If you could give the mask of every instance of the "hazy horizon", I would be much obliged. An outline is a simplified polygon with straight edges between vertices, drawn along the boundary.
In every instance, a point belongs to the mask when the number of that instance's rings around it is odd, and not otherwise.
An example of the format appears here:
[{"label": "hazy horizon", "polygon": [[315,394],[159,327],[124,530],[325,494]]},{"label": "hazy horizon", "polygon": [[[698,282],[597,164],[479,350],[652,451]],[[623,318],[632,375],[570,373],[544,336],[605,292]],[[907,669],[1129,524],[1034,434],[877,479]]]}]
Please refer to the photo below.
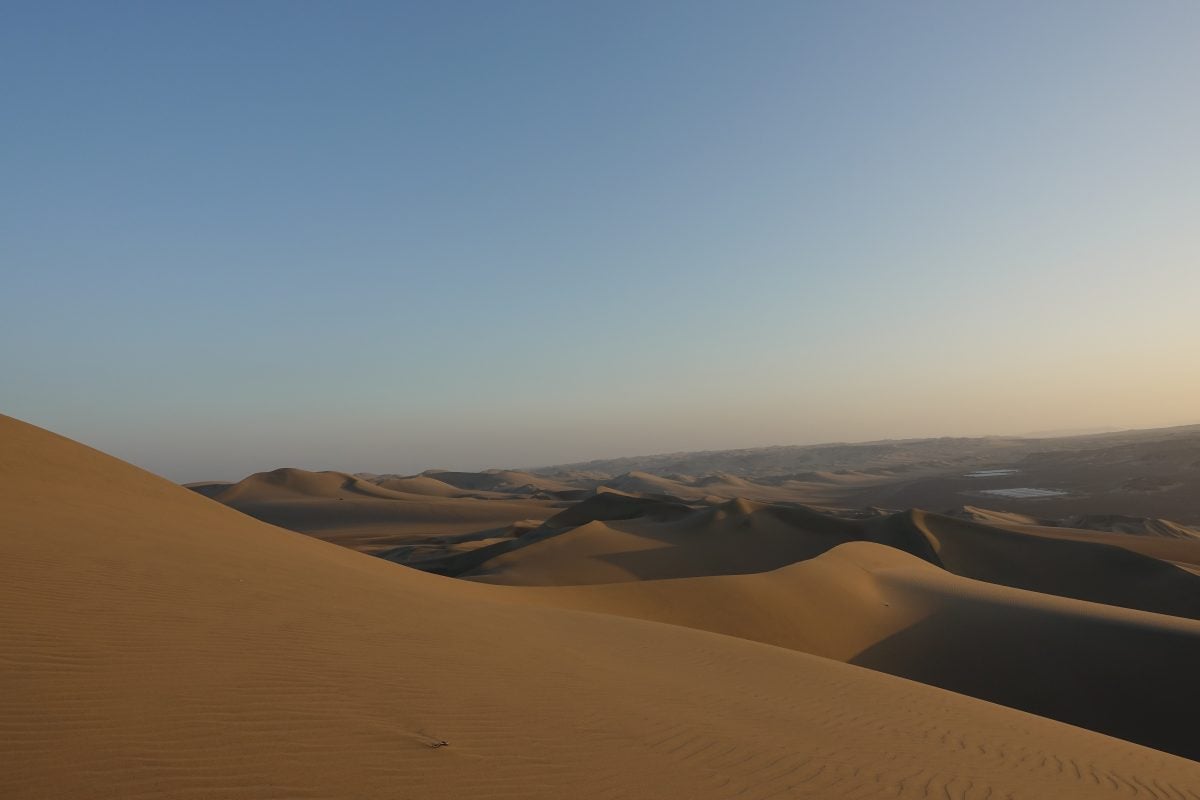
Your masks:
[{"label": "hazy horizon", "polygon": [[1097,2],[962,4],[749,3],[263,4],[180,5],[64,3],[8,4],[0,30],[7,117],[0,139],[7,157],[0,224],[0,409],[180,481],[229,479],[280,466],[398,472],[540,465],[655,453],[934,436],[1008,435],[1062,429],[1165,427],[1197,420],[1200,271],[1200,113],[1193,82],[1200,69],[1200,5]]},{"label": "hazy horizon", "polygon": [[319,471],[325,470],[369,474],[417,474],[428,471],[448,471],[527,470],[613,459],[650,457],[685,453],[734,451],[778,447],[795,447],[866,444],[885,441],[900,441],[944,438],[1044,438],[1082,436],[1138,430],[1153,430],[1200,425],[1200,421],[1187,421],[1142,427],[1108,426],[1016,432],[999,432],[968,434],[920,434],[909,436],[888,436],[859,439],[817,439],[810,441],[774,442],[680,449],[667,449],[648,451],[614,451],[601,455],[590,455],[531,463],[514,463],[471,461],[411,466],[411,459],[399,459],[409,467],[397,470],[386,460],[376,460],[370,468],[348,463],[328,464],[318,457],[294,462],[272,462],[260,454],[255,460],[256,466],[251,465],[236,474],[185,478],[195,470],[187,467],[176,476],[159,473],[180,483],[193,483],[235,481],[252,474],[285,467]]}]

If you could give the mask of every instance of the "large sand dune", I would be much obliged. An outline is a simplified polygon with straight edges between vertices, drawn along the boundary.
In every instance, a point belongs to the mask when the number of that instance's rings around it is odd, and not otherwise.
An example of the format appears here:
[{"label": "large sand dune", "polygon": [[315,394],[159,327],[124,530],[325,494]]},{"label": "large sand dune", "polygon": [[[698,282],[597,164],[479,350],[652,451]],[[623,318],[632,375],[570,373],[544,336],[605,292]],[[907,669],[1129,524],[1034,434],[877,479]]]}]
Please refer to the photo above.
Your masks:
[{"label": "large sand dune", "polygon": [[866,666],[1200,759],[1200,739],[1195,734],[1195,710],[1200,707],[1200,685],[1194,678],[1200,662],[1200,622],[1052,596],[962,578],[894,548],[867,542],[844,543],[821,556],[764,573],[572,586],[513,588],[514,596],[528,602],[599,611],[693,627],[782,646]]},{"label": "large sand dune", "polygon": [[0,787],[7,798],[209,798],[649,797],[1200,798],[1200,764],[1120,740],[890,676],[778,647],[672,625],[503,600],[514,591],[426,575],[263,524],[80,445],[6,418],[0,420],[0,477],[3,657],[0,661]]}]

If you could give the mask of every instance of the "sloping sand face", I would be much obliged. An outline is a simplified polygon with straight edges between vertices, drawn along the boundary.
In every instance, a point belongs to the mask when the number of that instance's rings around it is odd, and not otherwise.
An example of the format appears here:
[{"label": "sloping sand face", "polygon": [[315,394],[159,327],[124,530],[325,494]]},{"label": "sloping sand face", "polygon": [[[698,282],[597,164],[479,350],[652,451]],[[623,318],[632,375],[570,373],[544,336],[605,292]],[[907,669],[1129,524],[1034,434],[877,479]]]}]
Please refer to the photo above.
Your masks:
[{"label": "sloping sand face", "polygon": [[843,544],[818,557],[766,573],[554,587],[512,587],[513,597],[535,604],[592,610],[708,630],[846,661],[1075,724],[1200,760],[1200,743],[1195,734],[1195,709],[1200,706],[1200,685],[1193,679],[1200,657],[1200,625],[1198,621],[1029,592],[959,577],[899,550],[870,542]]},{"label": "sloping sand face", "polygon": [[824,797],[1200,797],[1200,765],[1160,752],[893,677],[776,647],[657,623],[502,601],[500,587],[475,586],[419,573],[268,526],[87,448],[7,418],[0,418],[1,577],[0,795],[13,798],[101,798]]}]

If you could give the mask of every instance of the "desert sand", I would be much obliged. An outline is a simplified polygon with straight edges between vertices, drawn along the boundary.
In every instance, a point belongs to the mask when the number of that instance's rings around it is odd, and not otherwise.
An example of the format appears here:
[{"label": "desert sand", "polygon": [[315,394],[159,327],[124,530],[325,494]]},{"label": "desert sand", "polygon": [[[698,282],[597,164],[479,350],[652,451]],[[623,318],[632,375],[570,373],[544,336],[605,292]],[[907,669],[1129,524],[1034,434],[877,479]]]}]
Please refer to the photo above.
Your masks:
[{"label": "desert sand", "polygon": [[[0,418],[0,498],[4,577],[0,785],[4,797],[193,798],[729,797],[896,798],[1200,798],[1200,764],[1145,746],[846,662],[864,658],[883,668],[931,646],[939,656],[964,651],[945,671],[969,670],[975,645],[1012,623],[1043,626],[1043,636],[1070,650],[1067,632],[1081,623],[1103,656],[1121,639],[1134,650],[1113,673],[1122,680],[1139,651],[1164,692],[1186,667],[1161,661],[1170,653],[1192,656],[1195,622],[981,583],[875,541],[841,542],[748,560],[742,574],[615,582],[579,588],[499,586],[429,574],[268,524],[72,441],[8,418]],[[699,582],[715,582],[740,605],[723,617],[705,613],[717,603]],[[845,601],[805,624],[809,600],[827,589]],[[1012,669],[1037,670],[1034,651],[994,665],[993,679]],[[528,555],[594,523],[586,522],[508,553]],[[919,648],[877,649],[911,630],[920,632]],[[1067,665],[1045,665],[1048,684],[1061,692]],[[763,551],[777,549],[783,532],[764,522]],[[685,508],[641,524],[672,525],[696,512]],[[723,550],[710,542],[697,557],[710,570]],[[763,511],[748,505],[723,509],[727,517]],[[402,504],[408,500],[372,495],[360,501]],[[775,614],[738,624],[756,608]]]}]

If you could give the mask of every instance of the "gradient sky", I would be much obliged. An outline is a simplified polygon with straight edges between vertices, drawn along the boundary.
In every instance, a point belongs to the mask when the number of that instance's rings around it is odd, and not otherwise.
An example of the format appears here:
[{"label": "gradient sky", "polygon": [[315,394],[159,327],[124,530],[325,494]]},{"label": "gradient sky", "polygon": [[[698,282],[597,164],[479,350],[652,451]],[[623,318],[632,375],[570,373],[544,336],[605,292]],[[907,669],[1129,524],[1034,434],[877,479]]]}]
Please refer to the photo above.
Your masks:
[{"label": "gradient sky", "polygon": [[519,466],[666,451],[892,437],[1173,424],[1200,420],[1200,4],[1192,2],[543,2],[289,2],[4,3],[0,15],[0,409],[180,480],[231,478],[281,465],[373,471]]}]

